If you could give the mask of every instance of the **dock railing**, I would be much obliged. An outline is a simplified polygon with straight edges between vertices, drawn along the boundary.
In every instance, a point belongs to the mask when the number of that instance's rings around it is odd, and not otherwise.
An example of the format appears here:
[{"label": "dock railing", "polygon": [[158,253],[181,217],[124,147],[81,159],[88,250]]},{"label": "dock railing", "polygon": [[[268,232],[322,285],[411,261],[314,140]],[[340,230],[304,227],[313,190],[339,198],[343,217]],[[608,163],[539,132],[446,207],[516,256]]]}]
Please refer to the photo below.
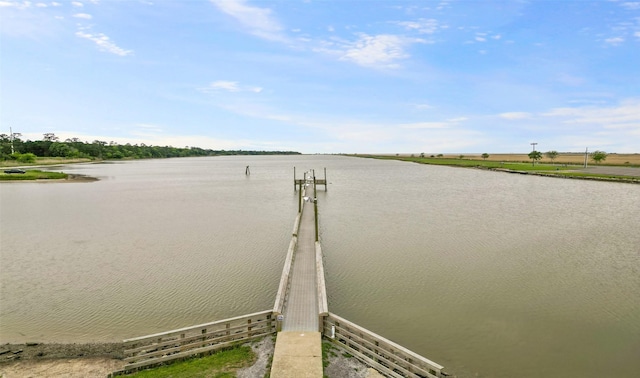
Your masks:
[{"label": "dock railing", "polygon": [[412,377],[444,378],[448,375],[442,371],[444,367],[387,339],[334,314],[330,313],[324,319],[324,336],[335,345],[347,351],[367,365],[372,367],[386,376],[399,378]]},{"label": "dock railing", "polygon": [[322,333],[323,329],[324,318],[329,314],[328,308],[328,304],[326,287],[324,270],[323,257],[322,250],[320,242],[315,242],[316,271],[317,299],[318,306],[319,328],[319,332]]},{"label": "dock railing", "polygon": [[125,360],[126,364],[122,370],[111,374],[111,376],[121,375],[144,368],[163,364],[171,361],[188,358],[199,355],[205,355],[217,350],[233,346],[240,341],[246,341],[257,338],[261,338],[275,333],[275,321],[272,311],[270,310],[251,314],[213,322],[125,340]]}]

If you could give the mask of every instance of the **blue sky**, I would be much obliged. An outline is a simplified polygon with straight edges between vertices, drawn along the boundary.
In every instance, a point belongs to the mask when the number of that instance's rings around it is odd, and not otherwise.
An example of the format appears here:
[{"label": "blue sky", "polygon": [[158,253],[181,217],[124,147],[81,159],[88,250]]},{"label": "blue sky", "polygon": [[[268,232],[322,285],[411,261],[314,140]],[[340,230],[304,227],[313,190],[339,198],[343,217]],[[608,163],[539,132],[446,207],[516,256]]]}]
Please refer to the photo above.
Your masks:
[{"label": "blue sky", "polygon": [[364,1],[134,0],[20,1],[0,0],[0,133],[20,132],[24,139],[37,140],[50,131],[63,139],[76,137],[89,142],[96,140],[220,149],[293,150],[308,153],[471,153],[528,152],[535,141],[539,150],[575,151],[640,152],[640,1],[480,1]]}]

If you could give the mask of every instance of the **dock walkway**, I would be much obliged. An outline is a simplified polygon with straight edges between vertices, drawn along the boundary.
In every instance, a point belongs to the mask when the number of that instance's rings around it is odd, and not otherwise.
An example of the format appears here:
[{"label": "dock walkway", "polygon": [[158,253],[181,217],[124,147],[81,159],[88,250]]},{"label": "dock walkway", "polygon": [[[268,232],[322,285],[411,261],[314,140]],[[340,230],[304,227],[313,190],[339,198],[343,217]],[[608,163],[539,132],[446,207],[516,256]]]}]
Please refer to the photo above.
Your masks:
[{"label": "dock walkway", "polygon": [[[316,269],[315,248],[315,224],[314,203],[310,201],[304,201],[302,215],[298,231],[298,242],[293,265],[291,281],[288,297],[285,305],[282,331],[319,331],[318,314]],[[312,186],[308,186],[305,193],[309,198],[313,198],[315,194]]]},{"label": "dock walkway", "polygon": [[270,373],[271,378],[323,378],[322,349],[323,338],[337,348],[351,355],[386,377],[401,378],[444,378],[449,376],[442,366],[391,341],[329,311],[328,306],[321,244],[318,237],[316,185],[327,185],[325,169],[325,180],[317,180],[314,171],[305,172],[304,179],[296,179],[294,170],[294,185],[298,192],[299,206],[273,309],[135,338],[124,340],[126,365],[123,369],[112,373],[112,377],[171,362],[204,355],[248,341],[276,335],[276,343]]},{"label": "dock walkway", "polygon": [[282,330],[277,336],[271,371],[271,378],[323,378],[321,339],[319,328],[317,294],[317,284],[315,236],[315,216],[313,199],[315,195],[315,189],[310,185],[305,188],[305,195],[309,200],[304,201],[302,208],[302,214],[298,230],[298,241],[292,268],[290,288],[286,299],[283,313]]}]

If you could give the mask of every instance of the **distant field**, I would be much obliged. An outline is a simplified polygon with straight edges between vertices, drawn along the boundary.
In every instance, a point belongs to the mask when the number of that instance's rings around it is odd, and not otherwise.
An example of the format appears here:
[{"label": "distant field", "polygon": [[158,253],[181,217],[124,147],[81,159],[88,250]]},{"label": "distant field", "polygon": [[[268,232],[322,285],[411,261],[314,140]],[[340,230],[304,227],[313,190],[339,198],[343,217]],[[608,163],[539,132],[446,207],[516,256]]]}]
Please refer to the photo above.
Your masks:
[{"label": "distant field", "polygon": [[[606,160],[598,165],[619,165],[640,166],[640,153],[628,154],[617,154],[611,153],[607,155]],[[490,156],[485,160],[490,161],[515,162],[531,162],[527,154],[489,154]],[[553,162],[557,164],[584,164],[584,153],[560,153]],[[460,155],[464,155],[464,159],[483,160],[480,154],[444,154],[443,158],[459,159]],[[539,162],[544,163],[551,163],[552,161],[546,157],[543,152],[543,159]],[[595,164],[593,160],[589,159],[588,165]],[[409,154],[401,154],[401,156],[412,156]],[[425,154],[425,157],[429,157],[433,154]],[[420,154],[413,154],[417,157]]]}]

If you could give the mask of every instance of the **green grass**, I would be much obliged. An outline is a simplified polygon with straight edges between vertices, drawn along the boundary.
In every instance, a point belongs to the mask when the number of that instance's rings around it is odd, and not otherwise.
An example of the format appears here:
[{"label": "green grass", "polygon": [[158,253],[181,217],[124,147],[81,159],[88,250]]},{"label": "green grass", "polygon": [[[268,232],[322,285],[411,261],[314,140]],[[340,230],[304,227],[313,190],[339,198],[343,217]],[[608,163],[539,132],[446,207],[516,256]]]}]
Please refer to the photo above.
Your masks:
[{"label": "green grass", "polygon": [[8,174],[4,173],[4,171],[0,171],[0,180],[8,181],[17,180],[26,180],[49,179],[64,179],[68,178],[68,174],[60,172],[48,172],[37,170],[28,170],[23,174],[14,174],[16,173]]},{"label": "green grass", "polygon": [[169,365],[138,372],[124,377],[147,378],[188,378],[192,377],[197,378],[229,378],[236,377],[236,370],[250,366],[255,362],[256,356],[250,346],[240,346],[235,348],[221,351],[206,357],[193,359],[181,362],[177,362]]},{"label": "green grass", "polygon": [[329,364],[329,358],[337,356],[335,349],[336,349],[330,342],[324,341],[321,343],[322,350],[323,368],[326,368]]},{"label": "green grass", "polygon": [[573,169],[576,167],[558,165],[544,164],[537,163],[533,165],[529,163],[501,162],[469,159],[433,158],[410,157],[365,155],[357,155],[359,156],[390,160],[397,160],[413,162],[424,164],[452,166],[467,167],[479,167],[491,169],[494,168],[501,168],[522,171],[551,171]]},{"label": "green grass", "polygon": [[439,165],[463,167],[493,169],[502,169],[514,171],[521,171],[533,173],[541,173],[560,176],[578,178],[590,178],[613,179],[628,181],[638,181],[638,179],[633,177],[625,176],[608,175],[579,172],[565,172],[569,170],[577,169],[575,165],[564,165],[545,164],[537,163],[534,165],[530,163],[503,162],[466,159],[462,159],[442,158],[394,156],[366,155],[354,155],[352,156],[373,158],[387,160],[396,160],[412,162],[423,164]]}]

